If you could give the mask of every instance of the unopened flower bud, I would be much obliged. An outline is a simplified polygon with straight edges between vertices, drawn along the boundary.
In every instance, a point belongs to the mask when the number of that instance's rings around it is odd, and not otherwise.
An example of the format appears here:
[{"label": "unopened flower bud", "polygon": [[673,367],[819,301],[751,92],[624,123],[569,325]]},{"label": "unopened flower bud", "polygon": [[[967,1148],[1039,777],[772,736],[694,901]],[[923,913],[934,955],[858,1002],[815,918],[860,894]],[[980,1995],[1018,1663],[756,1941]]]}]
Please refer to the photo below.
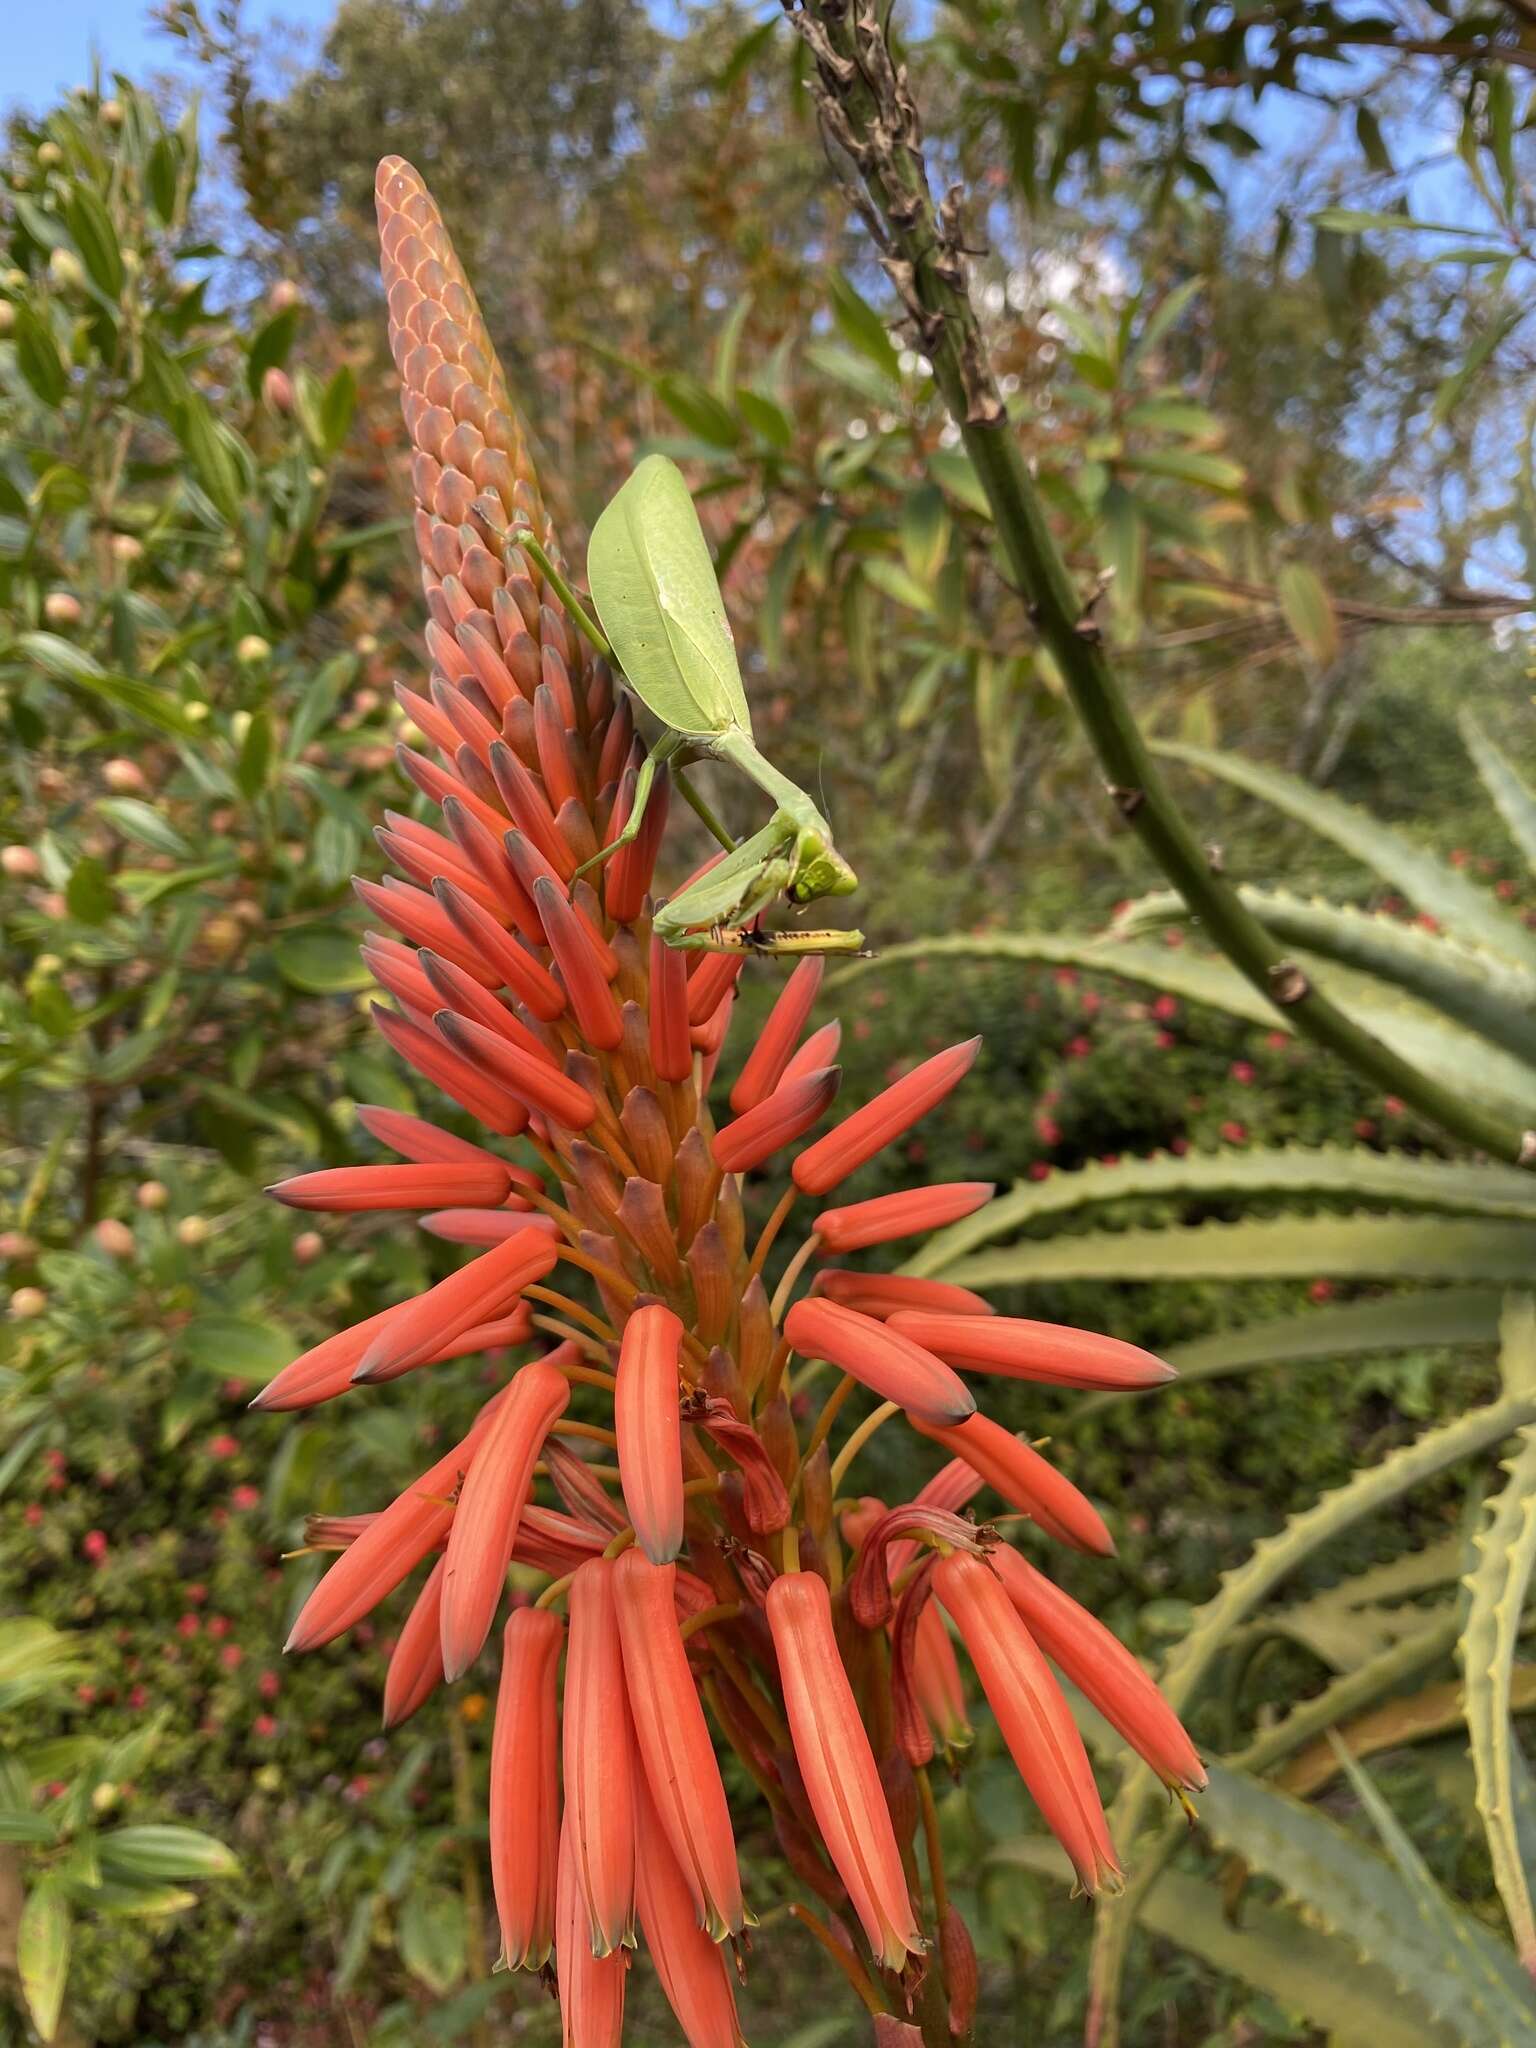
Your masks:
[{"label": "unopened flower bud", "polygon": [[41,873],[41,862],[35,851],[29,846],[13,844],[0,849],[0,871],[13,880],[35,880]]},{"label": "unopened flower bud", "polygon": [[0,336],[8,335],[12,330],[15,322],[15,309],[9,300],[0,300]]},{"label": "unopened flower bud", "polygon": [[262,636],[254,633],[243,636],[238,642],[235,650],[237,659],[243,664],[254,665],[265,661],[271,654],[271,644]]},{"label": "unopened flower bud", "polygon": [[357,636],[353,644],[355,653],[364,658],[370,657],[378,652],[380,643],[374,634],[366,632]]},{"label": "unopened flower bud", "polygon": [[109,789],[120,794],[140,793],[146,788],[146,778],[136,762],[126,757],[113,757],[103,765],[102,778]]},{"label": "unopened flower bud", "polygon": [[51,591],[44,600],[43,609],[44,618],[49,625],[70,627],[79,623],[83,615],[83,608],[78,598],[69,591]]},{"label": "unopened flower bud", "polygon": [[298,1265],[308,1265],[320,1257],[325,1249],[324,1239],[318,1232],[309,1231],[299,1234],[294,1240],[292,1246],[292,1256]]},{"label": "unopened flower bud", "polygon": [[205,1243],[211,1234],[211,1226],[207,1218],[197,1214],[193,1214],[182,1218],[176,1226],[176,1234],[179,1242],[186,1247],[196,1247]]},{"label": "unopened flower bud", "polygon": [[98,111],[100,119],[105,126],[115,129],[122,125],[125,115],[122,103],[113,97],[103,101]]},{"label": "unopened flower bud", "polygon": [[132,1230],[120,1220],[115,1218],[104,1218],[96,1224],[93,1235],[98,1248],[109,1257],[116,1259],[127,1259],[132,1257],[136,1250],[136,1242]]},{"label": "unopened flower bud", "polygon": [[0,1234],[0,1259],[9,1262],[19,1262],[33,1257],[38,1249],[37,1241],[22,1231],[8,1230]]},{"label": "unopened flower bud", "polygon": [[71,293],[81,290],[86,282],[86,273],[80,260],[72,251],[62,248],[55,248],[50,254],[48,267],[50,279],[58,290]]},{"label": "unopened flower bud", "polygon": [[11,1294],[8,1306],[8,1313],[12,1320],[29,1320],[43,1313],[47,1305],[47,1297],[41,1289],[29,1286],[16,1289]]},{"label": "unopened flower bud", "polygon": [[142,1209],[148,1211],[159,1211],[165,1207],[168,1200],[168,1191],[164,1184],[156,1180],[147,1180],[139,1184],[135,1192],[136,1203]]},{"label": "unopened flower bud", "polygon": [[298,304],[300,300],[299,286],[291,280],[281,279],[274,283],[268,294],[268,306],[272,313],[280,313]]},{"label": "unopened flower bud", "polygon": [[94,1787],[91,1796],[92,1810],[99,1813],[107,1812],[117,1805],[120,1795],[119,1788],[111,1782],[101,1782]]},{"label": "unopened flower bud", "polygon": [[109,544],[111,554],[116,561],[125,565],[136,563],[143,555],[143,545],[135,536],[124,533],[117,533],[112,536]]},{"label": "unopened flower bud", "polygon": [[294,386],[286,371],[276,365],[271,365],[263,374],[261,387],[263,400],[270,410],[278,413],[287,414],[292,412],[295,400]]},{"label": "unopened flower bud", "polygon": [[62,148],[56,143],[50,140],[39,145],[37,152],[37,162],[42,169],[52,169],[60,166],[64,160]]}]

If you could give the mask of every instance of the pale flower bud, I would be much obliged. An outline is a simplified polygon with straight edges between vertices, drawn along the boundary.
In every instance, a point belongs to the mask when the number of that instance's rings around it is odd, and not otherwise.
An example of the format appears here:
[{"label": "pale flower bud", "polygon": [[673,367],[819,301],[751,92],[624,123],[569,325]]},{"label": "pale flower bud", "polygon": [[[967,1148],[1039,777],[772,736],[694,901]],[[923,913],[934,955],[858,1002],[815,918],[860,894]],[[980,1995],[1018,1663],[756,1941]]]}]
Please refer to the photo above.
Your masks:
[{"label": "pale flower bud", "polygon": [[8,1313],[12,1320],[29,1320],[43,1313],[47,1305],[47,1296],[41,1289],[29,1286],[16,1289],[11,1294],[8,1306]]}]

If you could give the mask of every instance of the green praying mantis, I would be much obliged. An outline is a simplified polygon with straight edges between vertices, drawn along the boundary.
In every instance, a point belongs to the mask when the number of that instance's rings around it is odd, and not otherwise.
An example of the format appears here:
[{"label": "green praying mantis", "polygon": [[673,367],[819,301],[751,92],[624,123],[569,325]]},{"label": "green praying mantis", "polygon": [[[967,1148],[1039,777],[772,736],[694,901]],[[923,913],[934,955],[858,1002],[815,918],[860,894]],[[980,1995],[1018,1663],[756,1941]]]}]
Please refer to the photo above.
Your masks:
[{"label": "green praying mantis", "polygon": [[[760,932],[753,921],[781,896],[796,905],[853,891],[857,877],[833,845],[831,827],[806,793],[771,764],[756,747],[736,653],[707,544],[682,473],[671,460],[655,454],[642,461],[599,516],[588,549],[588,580],[597,622],[592,620],[537,540],[523,528],[508,536],[536,560],[576,623],[602,654],[616,661],[630,690],[664,727],[640,766],[631,810],[620,833],[575,873],[590,871],[638,836],[661,763],[672,762],[680,790],[727,850],[722,859],[655,911],[654,928],[667,944],[679,949],[778,953],[859,952],[864,940],[857,930]],[[700,759],[727,761],[755,782],[776,804],[768,825],[738,845],[685,778],[686,763]]]}]

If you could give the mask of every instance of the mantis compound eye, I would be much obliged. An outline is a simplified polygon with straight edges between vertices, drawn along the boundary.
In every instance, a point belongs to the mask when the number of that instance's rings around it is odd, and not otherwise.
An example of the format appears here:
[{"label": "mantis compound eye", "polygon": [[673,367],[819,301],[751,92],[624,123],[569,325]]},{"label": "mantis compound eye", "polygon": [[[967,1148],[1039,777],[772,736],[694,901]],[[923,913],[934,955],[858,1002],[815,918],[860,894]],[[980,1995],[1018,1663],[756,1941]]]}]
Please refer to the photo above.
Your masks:
[{"label": "mantis compound eye", "polygon": [[820,843],[807,847],[803,843],[787,893],[792,902],[805,903],[820,897],[847,895],[857,887],[857,878],[851,867],[830,845]]}]

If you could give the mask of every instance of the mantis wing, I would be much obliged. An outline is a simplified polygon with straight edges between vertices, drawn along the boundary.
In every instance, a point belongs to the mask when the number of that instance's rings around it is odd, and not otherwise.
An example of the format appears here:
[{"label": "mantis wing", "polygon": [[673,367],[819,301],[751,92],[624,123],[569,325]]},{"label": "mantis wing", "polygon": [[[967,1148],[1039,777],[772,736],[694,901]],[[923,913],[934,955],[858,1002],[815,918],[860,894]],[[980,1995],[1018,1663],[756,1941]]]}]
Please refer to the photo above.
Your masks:
[{"label": "mantis wing", "polygon": [[706,740],[734,727],[750,735],[751,723],[732,638],[703,532],[682,474],[670,459],[656,454],[643,460],[599,516],[588,550],[588,581],[598,618],[636,695],[671,731]]}]

